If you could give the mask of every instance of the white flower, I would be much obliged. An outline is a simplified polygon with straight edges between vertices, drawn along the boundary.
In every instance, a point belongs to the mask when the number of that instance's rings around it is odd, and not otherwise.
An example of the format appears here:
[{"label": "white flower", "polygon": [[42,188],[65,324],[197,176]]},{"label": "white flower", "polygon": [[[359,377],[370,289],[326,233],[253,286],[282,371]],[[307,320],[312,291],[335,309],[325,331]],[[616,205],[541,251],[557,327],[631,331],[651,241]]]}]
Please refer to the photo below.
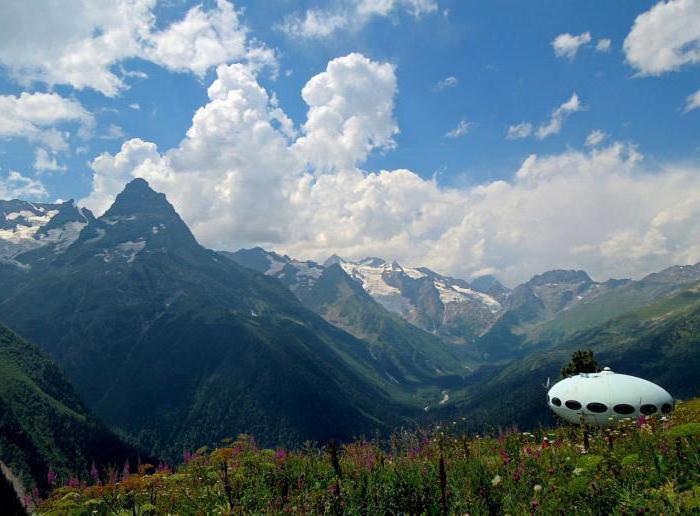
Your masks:
[{"label": "white flower", "polygon": [[537,483],[534,487],[534,491],[537,493],[541,492],[543,488],[542,489],[542,485],[538,484]]},{"label": "white flower", "polygon": [[492,486],[497,486],[502,481],[502,477],[500,475],[496,475],[492,480]]},{"label": "white flower", "polygon": [[573,474],[576,475],[580,475],[584,470],[581,468],[576,468],[573,470]]}]

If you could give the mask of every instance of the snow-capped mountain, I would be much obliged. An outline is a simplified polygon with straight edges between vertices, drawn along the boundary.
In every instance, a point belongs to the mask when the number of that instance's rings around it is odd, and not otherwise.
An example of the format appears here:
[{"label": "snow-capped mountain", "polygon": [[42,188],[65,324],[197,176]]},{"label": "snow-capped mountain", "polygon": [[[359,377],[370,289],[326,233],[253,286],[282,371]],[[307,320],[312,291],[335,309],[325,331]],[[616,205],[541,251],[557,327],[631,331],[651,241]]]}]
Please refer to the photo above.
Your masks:
[{"label": "snow-capped mountain", "polygon": [[465,342],[487,330],[498,318],[503,310],[503,303],[507,297],[509,291],[493,278],[490,282],[490,291],[483,291],[465,280],[444,276],[424,267],[415,268],[405,267],[396,262],[388,262],[379,258],[367,258],[357,262],[348,261],[336,256],[330,258],[325,264],[338,263],[348,275],[360,283],[369,294],[389,310],[396,313],[425,330],[441,335],[456,342]]},{"label": "snow-capped mountain", "polygon": [[89,210],[78,207],[72,200],[62,203],[35,203],[19,200],[12,200],[8,201],[0,200],[0,260],[11,261],[20,254],[49,245],[56,251],[60,251],[66,248],[77,239],[81,231],[94,217]]},{"label": "snow-capped mountain", "polygon": [[396,262],[388,262],[380,258],[370,257],[356,262],[345,260],[335,255],[326,260],[323,265],[310,261],[301,261],[259,248],[255,248],[226,254],[240,264],[279,279],[301,298],[312,287],[327,267],[337,264],[375,300],[391,312],[397,314],[419,327],[455,342],[466,342],[487,330],[498,318],[503,311],[503,304],[508,297],[509,290],[492,277],[479,278],[471,283],[464,280],[441,275],[429,269],[404,267]]}]

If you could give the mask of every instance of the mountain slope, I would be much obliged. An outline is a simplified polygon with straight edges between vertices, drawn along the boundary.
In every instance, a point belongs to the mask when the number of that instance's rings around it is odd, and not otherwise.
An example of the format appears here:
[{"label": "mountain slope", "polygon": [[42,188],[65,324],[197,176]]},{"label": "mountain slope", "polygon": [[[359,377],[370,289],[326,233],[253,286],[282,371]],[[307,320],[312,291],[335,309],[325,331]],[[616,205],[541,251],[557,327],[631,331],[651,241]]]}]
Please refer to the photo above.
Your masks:
[{"label": "mountain slope", "polygon": [[656,300],[642,307],[590,329],[570,335],[554,347],[528,355],[501,368],[485,370],[472,377],[470,391],[461,393],[463,398],[456,400],[455,410],[469,414],[472,421],[481,424],[506,424],[510,422],[531,427],[551,418],[544,399],[545,391],[542,386],[549,377],[554,382],[559,376],[559,370],[569,359],[572,352],[578,349],[592,349],[599,364],[610,367],[617,372],[639,376],[658,383],[679,399],[700,395],[700,380],[696,372],[700,370],[700,283],[690,288]]},{"label": "mountain slope", "polygon": [[105,214],[87,224],[76,241],[59,253],[38,249],[14,257],[26,267],[0,297],[0,318],[45,348],[60,363],[90,407],[110,425],[154,451],[177,457],[184,447],[196,447],[244,432],[256,433],[268,445],[351,436],[399,421],[399,414],[412,412],[392,402],[385,389],[393,383],[372,355],[367,344],[334,327],[309,310],[275,280],[248,270],[200,246],[164,196],[154,192],[139,178],[128,185]]},{"label": "mountain slope", "polygon": [[582,271],[551,271],[535,277],[526,283],[515,288],[506,304],[506,309],[498,322],[484,335],[476,341],[476,348],[482,355],[494,359],[507,359],[524,355],[543,348],[556,346],[575,333],[594,328],[612,319],[634,311],[666,296],[679,292],[700,280],[700,264],[671,267],[636,281],[612,279],[602,283],[594,282]]},{"label": "mountain slope", "polygon": [[136,466],[137,455],[134,449],[123,443],[91,415],[58,367],[34,346],[23,340],[4,326],[0,326],[0,461],[21,480],[26,492],[30,492],[36,486],[42,494],[49,488],[47,476],[50,468],[65,479],[70,474],[78,474],[86,478],[93,462],[100,468],[107,465],[117,465],[122,468],[126,459],[131,459]]},{"label": "mountain slope", "polygon": [[510,291],[491,276],[479,277],[470,284],[463,280],[440,275],[426,268],[406,268],[395,262],[389,263],[380,258],[367,258],[358,262],[348,261],[334,255],[321,265],[311,261],[301,261],[259,248],[240,250],[234,253],[221,253],[242,265],[277,278],[301,298],[315,283],[326,268],[338,265],[378,303],[388,310],[422,329],[453,343],[467,343],[488,329],[498,318],[502,310],[502,304],[508,297]]},{"label": "mountain slope", "polygon": [[372,355],[384,365],[391,380],[398,384],[439,383],[450,380],[442,377],[447,374],[464,374],[463,360],[457,356],[458,349],[445,343],[441,339],[418,328],[388,310],[365,291],[360,283],[350,278],[337,262],[324,267],[312,262],[303,262],[259,248],[255,248],[234,253],[220,253],[242,265],[275,277],[293,291],[303,304],[328,321],[357,337],[371,343]]}]

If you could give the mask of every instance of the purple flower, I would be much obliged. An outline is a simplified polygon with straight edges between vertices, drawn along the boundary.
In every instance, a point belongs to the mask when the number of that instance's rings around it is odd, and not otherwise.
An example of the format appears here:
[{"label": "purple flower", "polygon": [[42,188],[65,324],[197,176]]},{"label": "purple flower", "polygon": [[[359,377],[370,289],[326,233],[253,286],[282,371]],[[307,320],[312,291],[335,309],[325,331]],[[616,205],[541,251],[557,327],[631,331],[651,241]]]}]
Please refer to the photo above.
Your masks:
[{"label": "purple flower", "polygon": [[532,500],[531,503],[531,509],[533,512],[537,511],[537,510],[539,506],[539,502],[536,500]]},{"label": "purple flower", "polygon": [[193,456],[189,450],[185,450],[183,454],[183,459],[185,463],[187,463],[191,461],[193,457]]},{"label": "purple flower", "polygon": [[47,474],[47,478],[48,484],[52,486],[56,485],[57,475],[53,470],[51,466],[50,466]]},{"label": "purple flower", "polygon": [[643,415],[639,415],[637,419],[637,423],[638,427],[642,427],[643,426],[647,423],[647,418]]},{"label": "purple flower", "polygon": [[130,469],[129,462],[130,461],[126,460],[122,471],[122,480],[126,480],[129,478],[130,474]]},{"label": "purple flower", "polygon": [[92,478],[95,483],[99,483],[99,474],[98,470],[95,465],[94,461],[93,461],[91,469],[90,474]]},{"label": "purple flower", "polygon": [[276,458],[282,460],[284,460],[287,456],[287,452],[283,449],[278,449],[276,453]]},{"label": "purple flower", "polygon": [[74,488],[74,489],[79,487],[79,481],[74,477],[70,477],[69,482],[68,480],[68,485],[70,488]]}]

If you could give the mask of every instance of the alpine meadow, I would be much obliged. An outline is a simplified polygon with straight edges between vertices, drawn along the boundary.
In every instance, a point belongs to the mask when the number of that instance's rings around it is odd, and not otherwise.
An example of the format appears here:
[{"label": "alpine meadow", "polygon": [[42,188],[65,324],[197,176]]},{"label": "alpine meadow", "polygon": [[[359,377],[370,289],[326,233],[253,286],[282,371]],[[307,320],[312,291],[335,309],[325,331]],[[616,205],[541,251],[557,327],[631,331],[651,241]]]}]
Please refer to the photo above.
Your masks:
[{"label": "alpine meadow", "polygon": [[231,515],[236,514],[445,515],[700,514],[700,21],[699,0],[584,1],[446,0],[70,0],[0,1],[0,515]]}]

